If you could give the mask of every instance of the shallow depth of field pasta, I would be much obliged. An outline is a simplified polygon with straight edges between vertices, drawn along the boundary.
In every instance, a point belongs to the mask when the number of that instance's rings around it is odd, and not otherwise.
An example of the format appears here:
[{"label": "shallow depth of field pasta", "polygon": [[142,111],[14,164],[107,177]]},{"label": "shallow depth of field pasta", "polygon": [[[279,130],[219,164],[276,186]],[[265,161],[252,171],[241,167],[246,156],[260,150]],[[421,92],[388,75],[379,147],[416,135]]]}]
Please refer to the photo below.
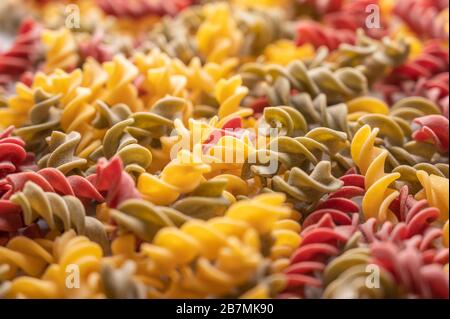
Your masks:
[{"label": "shallow depth of field pasta", "polygon": [[0,0],[0,298],[449,298],[449,119],[449,2],[438,0],[95,0]]}]

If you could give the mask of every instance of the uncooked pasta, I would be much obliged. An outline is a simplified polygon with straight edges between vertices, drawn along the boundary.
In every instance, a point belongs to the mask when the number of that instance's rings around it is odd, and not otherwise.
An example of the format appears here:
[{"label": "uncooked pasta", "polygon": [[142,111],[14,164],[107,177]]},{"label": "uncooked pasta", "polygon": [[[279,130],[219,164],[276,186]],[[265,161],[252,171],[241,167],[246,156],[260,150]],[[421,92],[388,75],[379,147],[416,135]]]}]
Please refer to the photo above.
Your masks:
[{"label": "uncooked pasta", "polygon": [[444,0],[132,0],[4,0],[0,7],[0,299],[167,299],[258,298],[281,299],[390,298],[449,298],[449,27],[449,7]]}]

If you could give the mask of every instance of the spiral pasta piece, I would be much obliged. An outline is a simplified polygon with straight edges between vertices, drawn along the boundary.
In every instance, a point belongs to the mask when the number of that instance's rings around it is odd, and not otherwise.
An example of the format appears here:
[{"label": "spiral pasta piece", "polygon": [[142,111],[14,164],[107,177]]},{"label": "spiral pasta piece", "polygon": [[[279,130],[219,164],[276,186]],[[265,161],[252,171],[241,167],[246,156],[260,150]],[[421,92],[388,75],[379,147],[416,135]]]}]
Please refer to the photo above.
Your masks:
[{"label": "spiral pasta piece", "polygon": [[300,91],[305,91],[313,97],[317,96],[321,93],[325,93],[330,101],[337,102],[364,94],[367,90],[367,80],[363,73],[356,69],[352,68],[344,67],[333,70],[326,66],[315,67],[308,69],[302,61],[294,61],[284,68],[275,65],[263,66],[256,64],[249,63],[241,68],[241,73],[245,83],[251,84],[263,80],[266,75],[270,75],[279,98],[283,99],[277,105],[286,105],[292,89]]},{"label": "spiral pasta piece", "polygon": [[442,0],[235,0],[227,1],[205,0],[4,0],[0,2],[0,268],[0,298],[164,299],[237,298],[448,298],[448,247],[449,81],[448,4]]},{"label": "spiral pasta piece", "polygon": [[368,79],[369,84],[374,83],[377,79],[385,74],[388,70],[400,65],[405,61],[409,54],[409,45],[402,40],[394,41],[386,37],[380,42],[377,41],[366,36],[362,30],[359,30],[358,36],[355,45],[342,44],[339,49],[341,56],[338,55],[338,59],[337,63],[339,67],[348,66],[358,67]]},{"label": "spiral pasta piece", "polygon": [[171,203],[177,199],[182,193],[190,192],[198,186],[203,177],[203,174],[209,172],[210,166],[204,163],[192,153],[186,150],[181,150],[178,154],[176,159],[172,160],[163,170],[159,178],[155,176],[145,173],[140,176],[138,182],[138,189],[141,191],[145,198],[155,204],[162,205],[166,205]]},{"label": "spiral pasta piece", "polygon": [[19,236],[11,239],[5,247],[1,246],[0,249],[0,260],[5,269],[5,271],[1,273],[1,279],[4,280],[13,278],[17,271],[21,270],[28,275],[33,276],[38,276],[42,274],[48,264],[52,263],[54,259],[51,253],[52,245],[51,241],[40,239],[33,240],[26,237]]},{"label": "spiral pasta piece", "polygon": [[47,55],[47,59],[45,67],[45,72],[49,73],[56,69],[71,70],[77,65],[79,59],[78,55],[76,51],[76,45],[75,40],[72,33],[68,29],[63,28],[54,31],[44,30],[42,36],[42,40],[48,48],[46,55]]},{"label": "spiral pasta piece", "polygon": [[251,110],[239,110],[239,105],[242,99],[246,96],[248,92],[247,88],[242,86],[242,79],[238,76],[233,77],[228,80],[223,80],[219,81],[215,87],[215,94],[216,98],[220,104],[220,107],[218,111],[219,118],[223,118],[230,115],[234,115],[238,114],[242,116],[251,115]]},{"label": "spiral pasta piece", "polygon": [[367,124],[356,133],[352,141],[351,149],[352,157],[362,174],[365,174],[365,181],[366,193],[363,199],[362,206],[363,213],[367,218],[374,217],[382,221],[391,219],[396,217],[389,210],[389,204],[400,194],[394,189],[388,186],[400,177],[400,173],[395,173],[385,174],[384,167],[388,152],[379,148],[374,145],[375,138],[379,130],[376,128],[372,130]]},{"label": "spiral pasta piece", "polygon": [[448,182],[448,178],[440,177],[436,175],[430,174],[432,175],[427,174],[425,171],[419,170],[416,174],[423,188],[416,196],[418,198],[426,198],[431,206],[435,207],[439,209],[440,213],[439,219],[443,221],[448,220],[448,210],[449,212],[448,203],[449,193]]},{"label": "spiral pasta piece", "polygon": [[325,270],[324,279],[327,286],[324,292],[324,298],[393,298],[398,294],[393,277],[387,272],[381,269],[380,273],[379,288],[372,288],[372,286],[367,284],[369,275],[371,271],[370,264],[370,250],[366,248],[353,248],[337,258],[330,263]]},{"label": "spiral pasta piece", "polygon": [[[440,14],[443,9],[433,5],[433,2],[412,0],[408,0],[396,5],[393,12],[404,20],[408,25],[411,28],[420,35],[427,36],[433,38],[444,38],[448,36],[448,27],[445,26],[448,24],[448,12],[446,19],[445,14]],[[448,6],[446,10],[448,11]],[[420,19],[416,18],[420,17]]]},{"label": "spiral pasta piece", "polygon": [[196,35],[196,41],[197,41],[200,53],[206,56],[209,61],[221,63],[226,58],[235,54],[239,51],[243,38],[241,33],[237,26],[236,22],[232,19],[229,7],[225,3],[217,4],[206,5],[203,9],[205,16],[204,22],[200,25]]},{"label": "spiral pasta piece", "polygon": [[[257,234],[268,234],[275,226],[277,220],[288,217],[290,210],[286,207],[280,206],[285,198],[279,194],[265,194],[251,200],[237,202],[229,208],[224,217],[214,218],[206,222],[195,220],[188,221],[180,228],[166,227],[157,232],[152,244],[144,244],[141,248],[141,253],[151,260],[148,270],[148,276],[171,274],[172,284],[162,293],[166,296],[178,297],[190,295],[196,296],[213,295],[225,295],[232,292],[232,288],[243,284],[251,279],[253,273],[258,267],[258,262],[262,257],[259,253],[259,243]],[[187,265],[195,260],[196,268],[194,270]]]},{"label": "spiral pasta piece", "polygon": [[325,262],[330,258],[339,254],[350,239],[357,229],[359,206],[351,199],[364,195],[364,177],[356,174],[346,174],[340,179],[344,182],[344,186],[339,190],[330,194],[319,206],[316,210],[307,216],[303,223],[304,228],[301,233],[302,241],[298,248],[291,257],[289,264],[284,270],[288,281],[286,288],[282,295],[288,297],[308,297],[308,287],[315,287],[317,288],[322,286],[322,278],[317,274],[322,274],[326,266]]},{"label": "spiral pasta piece", "polygon": [[[54,258],[51,264],[41,278],[36,278],[25,276],[20,277],[12,281],[6,297],[43,298],[60,298],[64,297],[81,298],[100,296],[100,290],[98,280],[94,278],[99,276],[100,264],[103,253],[101,247],[84,236],[77,236],[73,230],[71,230],[56,238],[53,244],[52,257]],[[67,285],[67,270],[74,266],[78,267],[79,271],[80,289],[74,289]]]},{"label": "spiral pasta piece", "polygon": [[41,30],[41,26],[37,22],[30,18],[23,21],[20,26],[13,44],[6,50],[0,52],[0,85],[4,85],[20,76],[32,68],[36,58],[35,50],[37,49]]},{"label": "spiral pasta piece", "polygon": [[23,140],[19,138],[11,136],[14,129],[15,128],[11,126],[5,130],[0,133],[0,180],[12,173],[35,169],[32,163],[33,155],[25,150],[25,144]]},{"label": "spiral pasta piece", "polygon": [[41,158],[38,163],[41,168],[52,167],[59,169],[64,173],[68,173],[74,170],[82,171],[88,160],[76,156],[75,151],[81,139],[79,132],[72,132],[67,134],[57,131],[53,131],[51,135],[47,140],[49,147],[49,153]]},{"label": "spiral pasta piece", "polygon": [[32,182],[27,182],[24,187],[23,191],[15,193],[11,198],[12,202],[20,206],[22,210],[25,224],[28,225],[38,218],[43,218],[50,229],[62,229],[65,231],[74,228],[78,234],[83,235],[85,234],[94,240],[100,243],[105,250],[108,249],[108,240],[102,224],[96,219],[86,215],[85,209],[80,201],[71,195],[61,196],[51,192],[45,192],[38,186]]}]

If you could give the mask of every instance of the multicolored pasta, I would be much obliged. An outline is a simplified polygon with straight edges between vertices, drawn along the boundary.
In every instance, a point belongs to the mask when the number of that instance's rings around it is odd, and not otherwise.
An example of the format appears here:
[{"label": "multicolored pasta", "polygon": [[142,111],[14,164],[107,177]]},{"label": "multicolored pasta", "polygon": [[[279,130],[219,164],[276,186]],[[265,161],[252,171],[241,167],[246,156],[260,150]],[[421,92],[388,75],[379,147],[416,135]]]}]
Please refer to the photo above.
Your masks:
[{"label": "multicolored pasta", "polygon": [[448,298],[449,240],[448,4],[439,0],[228,0],[50,0],[8,1],[0,2],[0,103],[0,298],[85,298],[138,299],[189,298]]}]

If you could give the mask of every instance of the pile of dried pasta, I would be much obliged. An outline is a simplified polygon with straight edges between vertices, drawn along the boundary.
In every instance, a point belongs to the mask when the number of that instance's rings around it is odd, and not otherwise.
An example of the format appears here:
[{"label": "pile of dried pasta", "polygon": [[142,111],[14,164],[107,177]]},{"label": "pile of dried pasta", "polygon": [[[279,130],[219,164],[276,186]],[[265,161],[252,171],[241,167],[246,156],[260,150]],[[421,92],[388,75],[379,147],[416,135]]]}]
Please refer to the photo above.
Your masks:
[{"label": "pile of dried pasta", "polygon": [[0,297],[8,298],[449,298],[449,164],[449,95],[448,4],[446,0],[239,0],[223,1],[167,0],[5,0],[0,3]]}]

